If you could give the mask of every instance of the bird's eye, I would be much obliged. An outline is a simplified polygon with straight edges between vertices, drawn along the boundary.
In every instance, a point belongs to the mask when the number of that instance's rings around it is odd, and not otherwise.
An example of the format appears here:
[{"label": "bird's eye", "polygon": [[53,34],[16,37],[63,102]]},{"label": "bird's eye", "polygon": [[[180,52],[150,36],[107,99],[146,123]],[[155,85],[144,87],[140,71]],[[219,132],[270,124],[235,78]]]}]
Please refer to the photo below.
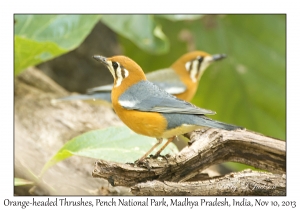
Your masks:
[{"label": "bird's eye", "polygon": [[115,70],[118,68],[118,63],[116,62],[112,62],[112,65]]},{"label": "bird's eye", "polygon": [[203,61],[204,57],[200,56],[196,58],[198,59],[197,60],[201,63]]}]

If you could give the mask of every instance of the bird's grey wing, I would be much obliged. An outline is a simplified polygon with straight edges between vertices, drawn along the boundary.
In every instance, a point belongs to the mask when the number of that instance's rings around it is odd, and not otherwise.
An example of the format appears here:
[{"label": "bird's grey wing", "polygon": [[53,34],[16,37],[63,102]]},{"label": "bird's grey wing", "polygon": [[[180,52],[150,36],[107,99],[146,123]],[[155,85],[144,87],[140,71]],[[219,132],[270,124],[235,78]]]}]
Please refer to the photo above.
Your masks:
[{"label": "bird's grey wing", "polygon": [[178,94],[183,93],[186,89],[186,88],[185,84],[181,81],[179,76],[176,74],[174,70],[170,68],[165,68],[167,69],[163,69],[151,72],[146,74],[147,79],[151,82],[163,89],[170,94]]},{"label": "bird's grey wing", "polygon": [[130,110],[135,110],[155,112],[166,113],[176,113],[197,114],[215,114],[215,112],[197,107],[185,101],[179,99],[171,95],[157,86],[152,83],[148,81],[142,81],[132,86],[123,93],[119,98],[119,104],[123,107]]}]

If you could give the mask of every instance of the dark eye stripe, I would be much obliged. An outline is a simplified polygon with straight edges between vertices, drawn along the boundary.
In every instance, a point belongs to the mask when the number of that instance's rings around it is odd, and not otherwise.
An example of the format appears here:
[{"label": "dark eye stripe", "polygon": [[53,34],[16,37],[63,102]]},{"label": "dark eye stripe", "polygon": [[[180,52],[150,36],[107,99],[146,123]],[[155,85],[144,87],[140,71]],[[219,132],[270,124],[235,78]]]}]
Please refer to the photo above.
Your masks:
[{"label": "dark eye stripe", "polygon": [[200,69],[202,62],[204,58],[203,57],[199,57],[197,60],[198,60],[197,70],[198,74],[197,72],[198,75],[200,73]]},{"label": "dark eye stripe", "polygon": [[191,72],[193,66],[193,62],[189,62],[189,67],[188,71]]},{"label": "dark eye stripe", "polygon": [[117,62],[112,62],[112,65],[115,71],[116,71],[116,70],[118,67],[119,66]]},{"label": "dark eye stripe", "polygon": [[117,80],[118,78],[117,71],[118,67],[118,63],[116,62],[112,62],[112,65],[114,69],[115,77]]},{"label": "dark eye stripe", "polygon": [[115,69],[114,71],[116,80],[117,79],[118,79],[117,71]]},{"label": "dark eye stripe", "polygon": [[195,76],[197,79],[200,73],[200,71],[201,65],[204,59],[203,57],[198,57],[197,60],[197,70],[196,68],[197,72]]},{"label": "dark eye stripe", "polygon": [[121,72],[122,78],[125,78],[126,77],[124,67],[121,67]]}]

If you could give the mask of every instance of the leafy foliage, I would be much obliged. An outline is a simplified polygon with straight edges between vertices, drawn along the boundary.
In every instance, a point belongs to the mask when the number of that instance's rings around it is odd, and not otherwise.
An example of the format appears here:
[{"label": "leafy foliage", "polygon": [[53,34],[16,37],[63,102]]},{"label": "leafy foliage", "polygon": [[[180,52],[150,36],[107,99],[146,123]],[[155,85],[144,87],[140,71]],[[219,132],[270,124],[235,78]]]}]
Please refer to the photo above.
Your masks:
[{"label": "leafy foliage", "polygon": [[53,58],[69,51],[77,47],[90,32],[100,18],[100,15],[15,15],[15,73],[16,74],[20,73],[24,69],[29,66],[35,65]]},{"label": "leafy foliage", "polygon": [[168,40],[162,31],[160,26],[155,22],[153,17],[149,15],[103,15],[102,21],[113,30],[117,33],[129,39],[139,47],[144,50],[151,53],[159,53],[159,54],[167,52],[169,48],[169,44]]},{"label": "leafy foliage", "polygon": [[[157,141],[155,138],[151,138],[146,136],[139,135],[135,133],[128,128],[124,126],[117,127],[111,127],[101,130],[96,130],[85,133],[72,139],[65,144],[45,165],[42,171],[43,174],[48,168],[52,166],[58,162],[75,155],[93,158],[98,159],[103,159],[108,161],[121,162],[119,163],[133,162],[144,155]],[[162,153],[163,154],[179,152],[174,144],[170,143]],[[162,145],[166,142],[164,141],[161,145]],[[153,153],[154,153],[158,150],[156,149]]]}]

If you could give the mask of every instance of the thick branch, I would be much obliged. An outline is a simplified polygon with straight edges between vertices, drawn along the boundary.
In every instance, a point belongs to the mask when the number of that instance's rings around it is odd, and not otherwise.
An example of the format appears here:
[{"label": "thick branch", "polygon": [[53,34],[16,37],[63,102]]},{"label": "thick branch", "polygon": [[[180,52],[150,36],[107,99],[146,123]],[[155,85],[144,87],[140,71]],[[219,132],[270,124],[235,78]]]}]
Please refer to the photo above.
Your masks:
[{"label": "thick branch", "polygon": [[146,159],[143,163],[138,165],[130,164],[122,164],[107,162],[102,160],[96,162],[95,168],[93,172],[93,177],[99,177],[108,179],[112,185],[131,186],[143,182],[154,180],[180,182],[188,180],[193,177],[206,168],[212,165],[228,161],[234,161],[250,165],[260,169],[266,170],[275,173],[285,173],[286,169],[286,161],[285,142],[259,134],[244,130],[230,131],[215,129],[197,131],[192,133],[191,138],[192,143],[175,156],[155,159],[150,158]]},{"label": "thick branch", "polygon": [[136,195],[171,196],[180,196],[203,195],[207,195],[211,196],[220,195],[220,196],[231,195],[245,196],[248,195],[275,195],[286,196],[286,182],[285,175],[251,171],[252,170],[246,170],[239,173],[233,173],[220,178],[209,180],[194,182],[184,182],[176,183],[178,182],[158,181],[154,181],[142,183],[138,184],[131,188],[132,193]]}]

